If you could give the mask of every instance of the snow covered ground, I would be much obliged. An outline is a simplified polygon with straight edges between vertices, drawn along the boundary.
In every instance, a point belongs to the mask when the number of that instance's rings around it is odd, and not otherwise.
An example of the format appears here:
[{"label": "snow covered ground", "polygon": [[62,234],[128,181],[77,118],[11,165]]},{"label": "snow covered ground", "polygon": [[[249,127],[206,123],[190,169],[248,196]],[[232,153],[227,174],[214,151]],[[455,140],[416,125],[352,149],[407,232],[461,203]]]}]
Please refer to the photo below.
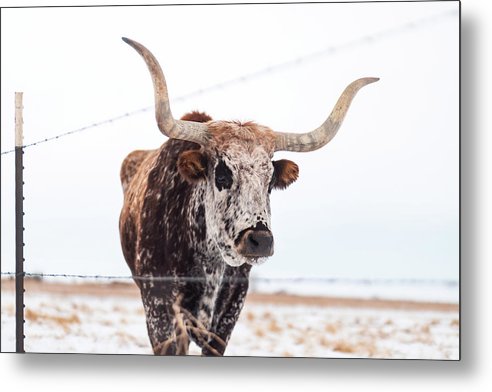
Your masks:
[{"label": "snow covered ground", "polygon": [[[234,356],[307,357],[330,357],[459,359],[459,316],[457,307],[444,310],[402,309],[397,305],[390,307],[379,307],[362,303],[358,306],[313,306],[296,302],[284,304],[253,301],[247,301],[226,351],[226,355]],[[26,292],[25,348],[27,352],[75,353],[152,354],[147,335],[144,315],[139,297],[135,295],[96,295],[88,293],[77,293],[71,294],[51,292]],[[2,289],[1,333],[2,351],[15,351],[14,291]],[[199,354],[199,348],[192,345],[190,354]]]},{"label": "snow covered ground", "polygon": [[308,277],[298,278],[292,277],[278,278],[280,277],[270,278],[266,276],[253,276],[250,285],[250,290],[265,293],[285,293],[301,295],[309,295],[349,298],[374,299],[407,300],[423,302],[459,303],[459,282],[455,281],[435,280],[416,280],[381,279],[377,280],[361,279],[347,279],[315,277]]}]

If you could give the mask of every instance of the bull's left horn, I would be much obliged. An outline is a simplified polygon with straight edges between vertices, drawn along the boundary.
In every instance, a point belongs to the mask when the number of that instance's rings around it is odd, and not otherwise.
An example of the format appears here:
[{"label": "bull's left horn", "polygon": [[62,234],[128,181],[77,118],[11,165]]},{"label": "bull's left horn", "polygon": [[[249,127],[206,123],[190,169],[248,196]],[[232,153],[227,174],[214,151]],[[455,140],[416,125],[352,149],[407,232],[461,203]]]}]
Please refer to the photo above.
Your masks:
[{"label": "bull's left horn", "polygon": [[353,98],[360,89],[368,84],[378,81],[380,78],[369,77],[356,80],[347,86],[338,100],[330,115],[323,124],[312,132],[302,134],[275,132],[276,136],[275,151],[283,151],[306,152],[317,150],[325,145],[333,139],[342,123]]},{"label": "bull's left horn", "polygon": [[209,137],[208,128],[205,124],[195,122],[179,120],[175,120],[171,112],[168,95],[167,86],[162,70],[157,60],[149,50],[139,43],[128,38],[122,37],[123,41],[132,47],[142,56],[146,63],[151,74],[154,88],[155,104],[155,113],[158,127],[162,133],[170,138],[191,141],[203,145],[207,145]]}]

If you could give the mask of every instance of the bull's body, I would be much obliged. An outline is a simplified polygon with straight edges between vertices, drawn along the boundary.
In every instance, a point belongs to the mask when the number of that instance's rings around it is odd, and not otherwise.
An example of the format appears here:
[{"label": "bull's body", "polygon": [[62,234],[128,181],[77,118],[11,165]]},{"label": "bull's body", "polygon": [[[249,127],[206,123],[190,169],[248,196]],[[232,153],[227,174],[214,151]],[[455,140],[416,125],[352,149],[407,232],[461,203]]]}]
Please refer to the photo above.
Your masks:
[{"label": "bull's body", "polygon": [[178,307],[186,319],[198,329],[188,334],[203,350],[204,354],[222,354],[242,308],[248,287],[248,276],[252,265],[244,264],[238,268],[225,264],[219,251],[213,242],[207,241],[205,219],[204,183],[190,184],[178,173],[177,160],[182,152],[200,147],[194,143],[169,139],[160,149],[152,151],[137,151],[129,155],[124,161],[121,172],[122,182],[125,189],[125,201],[120,220],[121,241],[125,258],[134,276],[141,277],[162,277],[166,279],[137,279],[147,317],[147,328],[155,354],[185,354],[189,343],[184,332],[179,330],[176,318]]}]

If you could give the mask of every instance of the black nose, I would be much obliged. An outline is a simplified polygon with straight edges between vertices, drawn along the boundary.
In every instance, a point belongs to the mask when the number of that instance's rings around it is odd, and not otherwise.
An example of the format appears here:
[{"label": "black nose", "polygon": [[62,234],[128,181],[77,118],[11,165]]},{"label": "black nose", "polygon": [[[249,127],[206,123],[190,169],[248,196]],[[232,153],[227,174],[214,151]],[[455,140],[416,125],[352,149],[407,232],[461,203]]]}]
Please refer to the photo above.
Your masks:
[{"label": "black nose", "polygon": [[240,253],[247,257],[265,257],[273,255],[273,236],[270,231],[266,230],[247,230],[244,234],[240,243]]}]

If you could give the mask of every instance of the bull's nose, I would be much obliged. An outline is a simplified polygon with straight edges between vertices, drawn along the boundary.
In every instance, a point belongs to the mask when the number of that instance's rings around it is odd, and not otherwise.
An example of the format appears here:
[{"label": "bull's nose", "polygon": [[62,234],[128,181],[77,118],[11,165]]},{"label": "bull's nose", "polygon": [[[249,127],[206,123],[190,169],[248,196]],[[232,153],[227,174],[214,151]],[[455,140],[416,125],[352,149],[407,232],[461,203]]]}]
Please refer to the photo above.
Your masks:
[{"label": "bull's nose", "polygon": [[264,230],[248,230],[244,235],[241,244],[241,252],[244,256],[251,257],[265,257],[273,255],[273,236],[270,231]]}]

